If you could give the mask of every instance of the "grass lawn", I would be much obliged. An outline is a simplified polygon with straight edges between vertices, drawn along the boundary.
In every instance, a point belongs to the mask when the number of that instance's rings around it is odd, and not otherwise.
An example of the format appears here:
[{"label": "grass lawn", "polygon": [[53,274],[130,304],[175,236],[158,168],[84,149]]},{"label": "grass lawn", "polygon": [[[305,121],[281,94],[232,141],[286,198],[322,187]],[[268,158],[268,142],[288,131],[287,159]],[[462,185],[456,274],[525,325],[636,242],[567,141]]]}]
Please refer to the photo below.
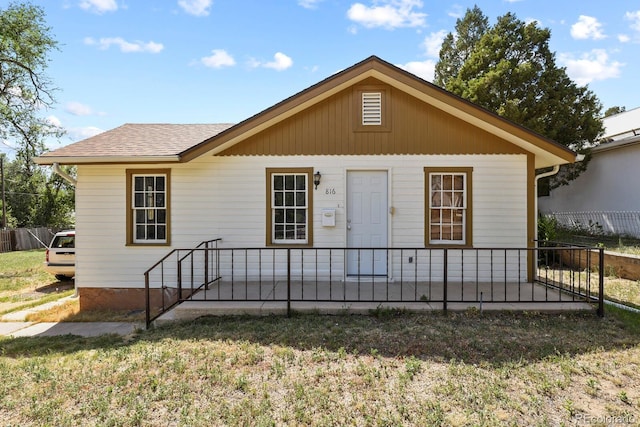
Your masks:
[{"label": "grass lawn", "polygon": [[196,426],[233,425],[390,425],[450,426],[481,425],[612,425],[637,425],[640,421],[640,320],[637,315],[610,310],[604,320],[592,314],[547,315],[527,313],[449,313],[411,314],[380,310],[371,316],[333,316],[307,315],[255,318],[236,317],[204,318],[122,337],[108,336],[97,338],[61,337],[0,339],[0,419],[7,425],[173,425]]},{"label": "grass lawn", "polygon": [[[640,425],[640,315],[607,307],[604,319],[592,313],[545,314],[480,312],[411,314],[380,309],[369,316],[295,315],[291,317],[210,317],[139,332],[131,336],[0,338],[0,420],[2,425],[103,425],[107,426],[166,425],[190,426],[255,425],[471,426],[486,425]],[[24,260],[11,264],[0,258],[0,297],[19,301],[19,296],[57,286],[55,280],[40,270],[44,253],[37,251],[16,255]],[[124,320],[119,313],[78,313],[76,301],[32,320]],[[608,285],[608,290],[628,301],[637,298],[638,281]]]},{"label": "grass lawn", "polygon": [[61,282],[45,271],[43,267],[45,256],[45,250],[33,250],[4,253],[0,253],[0,316],[6,313],[30,307],[61,298],[73,294],[74,281]]}]

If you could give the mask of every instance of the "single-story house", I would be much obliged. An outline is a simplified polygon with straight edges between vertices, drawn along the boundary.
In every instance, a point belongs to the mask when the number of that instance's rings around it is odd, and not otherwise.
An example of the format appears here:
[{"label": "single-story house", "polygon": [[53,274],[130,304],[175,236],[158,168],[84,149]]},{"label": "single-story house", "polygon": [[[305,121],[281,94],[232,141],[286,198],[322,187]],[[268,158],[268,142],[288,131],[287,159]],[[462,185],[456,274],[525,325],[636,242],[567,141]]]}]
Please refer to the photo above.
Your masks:
[{"label": "single-story house", "polygon": [[640,198],[636,197],[631,185],[640,181],[640,112],[640,107],[602,119],[605,131],[598,145],[592,149],[592,158],[586,170],[567,185],[551,190],[548,195],[539,198],[539,206],[541,213],[555,216],[564,226],[588,229],[593,232],[602,232],[640,236]]},{"label": "single-story house", "polygon": [[[217,238],[221,248],[299,248],[317,251],[311,256],[322,256],[320,248],[459,248],[524,248],[515,266],[506,267],[508,254],[482,259],[477,253],[464,261],[471,272],[458,273],[464,282],[467,274],[474,274],[476,281],[491,280],[483,263],[501,262],[500,271],[512,270],[516,280],[531,280],[533,266],[527,249],[536,246],[536,170],[575,161],[576,154],[563,146],[466,101],[379,58],[372,56],[237,124],[128,124],[41,155],[36,161],[42,165],[77,165],[76,209],[77,253],[76,284],[82,309],[144,307],[145,272],[168,253],[179,248],[193,248],[205,240]],[[316,275],[328,272],[348,284],[350,278],[374,277],[391,283],[417,265],[413,256],[362,251],[334,252],[330,261],[314,265]],[[220,269],[237,268],[234,280],[263,273],[235,267],[246,253]],[[152,298],[162,293],[151,284]],[[454,278],[454,270],[444,274]]]}]

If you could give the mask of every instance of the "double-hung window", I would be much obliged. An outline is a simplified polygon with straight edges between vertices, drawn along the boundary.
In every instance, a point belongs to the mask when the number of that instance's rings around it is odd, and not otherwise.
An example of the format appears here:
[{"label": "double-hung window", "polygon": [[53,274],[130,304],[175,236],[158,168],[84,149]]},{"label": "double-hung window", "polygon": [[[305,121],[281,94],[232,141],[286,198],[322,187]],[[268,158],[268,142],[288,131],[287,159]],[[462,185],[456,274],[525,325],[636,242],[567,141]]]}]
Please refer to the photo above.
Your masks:
[{"label": "double-hung window", "polygon": [[471,182],[472,168],[425,168],[426,193],[426,240],[429,245],[447,244],[452,245],[471,245]]},{"label": "double-hung window", "polygon": [[127,174],[128,188],[128,236],[127,240],[129,244],[169,244],[169,187],[170,175],[168,170],[145,171],[128,170]]},{"label": "double-hung window", "polygon": [[267,169],[268,193],[267,220],[267,244],[311,244],[311,190],[313,169],[307,168],[288,168],[286,169]]}]

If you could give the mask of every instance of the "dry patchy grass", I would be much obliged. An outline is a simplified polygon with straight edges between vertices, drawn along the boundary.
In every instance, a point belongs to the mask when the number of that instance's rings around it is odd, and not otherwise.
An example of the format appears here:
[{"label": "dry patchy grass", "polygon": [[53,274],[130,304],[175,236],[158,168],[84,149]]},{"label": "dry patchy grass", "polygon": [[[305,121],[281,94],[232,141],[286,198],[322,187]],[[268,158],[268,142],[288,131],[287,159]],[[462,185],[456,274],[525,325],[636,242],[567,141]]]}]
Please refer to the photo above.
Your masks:
[{"label": "dry patchy grass", "polygon": [[[538,275],[544,279],[563,283],[566,287],[571,286],[575,289],[586,293],[589,283],[591,294],[598,295],[599,273],[567,269],[560,270],[548,269],[538,269]],[[604,280],[604,297],[609,300],[640,308],[640,280],[633,280],[620,278],[613,275],[605,275]]]},{"label": "dry patchy grass", "polygon": [[607,277],[605,280],[605,297],[614,301],[637,307],[640,307],[640,281],[636,280],[630,280],[613,277]]},{"label": "dry patchy grass", "polygon": [[43,264],[45,257],[45,250],[34,250],[32,251],[27,251],[0,253],[0,293],[0,297],[5,297],[13,294],[22,292],[33,291],[44,285],[48,285],[56,281],[53,277],[44,271]]},{"label": "dry patchy grass", "polygon": [[34,306],[70,295],[74,285],[74,281],[64,282],[59,282],[51,275],[44,271],[43,264],[45,257],[44,250],[34,250],[16,252],[0,253],[0,315],[10,312]]},{"label": "dry patchy grass", "polygon": [[131,310],[106,310],[80,311],[79,301],[77,298],[66,301],[62,304],[31,314],[26,317],[26,321],[37,322],[137,322],[145,322],[144,310],[129,311]]},{"label": "dry patchy grass", "polygon": [[170,425],[201,426],[224,425],[418,425],[422,426],[509,425],[576,425],[587,417],[616,417],[636,425],[640,420],[640,325],[637,315],[613,311],[602,320],[591,314],[547,315],[527,313],[451,313],[410,314],[379,310],[371,316],[330,316],[308,315],[256,318],[235,317],[205,318],[138,333],[132,337],[79,338],[75,337],[0,339],[0,419],[12,425]]}]

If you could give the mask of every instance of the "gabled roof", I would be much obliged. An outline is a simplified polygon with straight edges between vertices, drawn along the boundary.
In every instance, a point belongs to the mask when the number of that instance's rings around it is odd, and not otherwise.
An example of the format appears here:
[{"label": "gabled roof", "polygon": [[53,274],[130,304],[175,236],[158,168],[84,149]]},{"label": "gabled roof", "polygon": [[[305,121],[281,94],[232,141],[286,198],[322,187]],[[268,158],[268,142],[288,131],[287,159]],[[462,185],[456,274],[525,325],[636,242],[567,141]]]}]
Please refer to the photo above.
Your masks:
[{"label": "gabled roof", "polygon": [[[371,77],[407,93],[433,106],[534,154],[536,168],[574,162],[575,152],[555,142],[473,104],[372,55],[363,61],[328,78],[233,126],[229,125],[126,125],[46,154],[36,159],[38,164],[126,163],[151,161],[186,162],[205,154],[214,155],[326,99],[335,94]],[[206,135],[206,126],[211,126],[210,134]]]}]

